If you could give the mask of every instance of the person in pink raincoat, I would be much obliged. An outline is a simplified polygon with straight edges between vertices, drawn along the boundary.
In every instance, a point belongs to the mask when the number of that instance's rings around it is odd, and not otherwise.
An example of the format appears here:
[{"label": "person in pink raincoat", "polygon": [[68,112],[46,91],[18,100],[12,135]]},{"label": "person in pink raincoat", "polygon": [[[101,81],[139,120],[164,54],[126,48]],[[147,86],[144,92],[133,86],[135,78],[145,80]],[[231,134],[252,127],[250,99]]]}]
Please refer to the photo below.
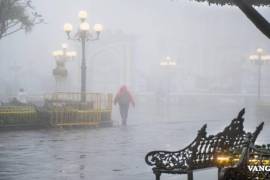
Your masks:
[{"label": "person in pink raincoat", "polygon": [[120,113],[122,120],[122,124],[125,125],[127,124],[127,120],[129,107],[130,103],[135,107],[135,103],[133,98],[131,94],[125,85],[123,85],[119,90],[116,95],[114,99],[114,104],[116,105],[118,102],[119,106]]}]

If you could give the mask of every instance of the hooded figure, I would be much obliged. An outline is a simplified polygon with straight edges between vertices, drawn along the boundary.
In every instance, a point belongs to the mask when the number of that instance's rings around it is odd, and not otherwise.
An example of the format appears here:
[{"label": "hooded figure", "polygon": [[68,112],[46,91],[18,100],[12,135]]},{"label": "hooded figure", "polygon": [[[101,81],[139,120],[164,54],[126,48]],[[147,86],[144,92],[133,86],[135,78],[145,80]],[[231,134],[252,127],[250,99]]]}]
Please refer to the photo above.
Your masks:
[{"label": "hooded figure", "polygon": [[122,124],[125,125],[126,125],[127,121],[129,106],[130,102],[135,108],[135,104],[133,98],[131,94],[128,90],[126,86],[122,86],[116,95],[114,99],[114,103],[116,106],[117,102],[119,105],[120,113],[122,120]]}]

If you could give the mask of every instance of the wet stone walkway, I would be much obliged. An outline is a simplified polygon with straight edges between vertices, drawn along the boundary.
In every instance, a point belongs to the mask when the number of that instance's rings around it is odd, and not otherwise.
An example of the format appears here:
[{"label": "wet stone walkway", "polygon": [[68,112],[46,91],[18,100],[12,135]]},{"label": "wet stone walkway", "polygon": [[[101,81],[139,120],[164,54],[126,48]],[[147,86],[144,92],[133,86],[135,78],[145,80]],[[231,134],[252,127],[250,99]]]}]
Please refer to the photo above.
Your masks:
[{"label": "wet stone walkway", "polygon": [[[194,113],[186,111],[178,115],[172,115],[170,119],[157,118],[161,116],[157,112],[145,114],[142,109],[131,110],[129,122],[128,126],[124,127],[117,125],[109,128],[87,129],[74,129],[66,130],[60,129],[28,131],[22,131],[0,132],[0,180],[87,180],[150,180],[154,178],[150,167],[145,164],[144,157],[147,152],[153,150],[177,150],[183,148],[187,145],[195,138],[197,131],[204,123],[208,122],[208,134],[214,134],[223,129],[226,124],[227,126],[241,107],[236,107],[235,111],[223,109],[224,115],[209,113]],[[199,171],[195,173],[195,179],[202,180],[216,180],[217,169],[211,169],[209,170]],[[167,180],[184,180],[187,176],[167,175],[162,175],[162,179]],[[257,122],[252,122],[252,115],[247,115],[246,129],[254,129]],[[269,134],[265,130],[260,137],[258,141],[262,142],[270,140]],[[268,123],[266,123],[266,128],[269,128]]]}]

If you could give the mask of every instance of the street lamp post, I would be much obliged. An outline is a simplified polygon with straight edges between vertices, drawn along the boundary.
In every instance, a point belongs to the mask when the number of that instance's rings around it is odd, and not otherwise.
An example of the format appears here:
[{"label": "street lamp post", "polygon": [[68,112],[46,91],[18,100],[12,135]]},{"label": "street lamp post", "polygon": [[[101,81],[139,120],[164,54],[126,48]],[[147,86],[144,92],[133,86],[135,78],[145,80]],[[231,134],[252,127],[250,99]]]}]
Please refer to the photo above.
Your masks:
[{"label": "street lamp post", "polygon": [[87,70],[86,64],[85,49],[87,40],[88,41],[94,41],[99,39],[100,35],[100,34],[103,30],[103,26],[100,24],[95,24],[93,30],[94,28],[94,33],[92,30],[90,27],[90,26],[86,21],[88,15],[86,11],[80,11],[78,15],[80,20],[80,25],[79,30],[72,38],[71,33],[71,32],[73,29],[72,25],[70,23],[66,23],[64,26],[64,30],[66,33],[69,40],[75,40],[81,42],[82,50],[81,72],[81,102],[84,103],[86,102],[86,68]]},{"label": "street lamp post", "polygon": [[170,79],[171,81],[170,73],[169,73],[171,69],[175,67],[176,65],[176,61],[169,56],[166,57],[160,61],[160,67],[165,70],[169,72],[166,72],[166,77],[165,81],[167,82],[167,95],[165,96],[166,98],[165,102],[166,104],[166,110],[167,116],[169,119],[169,109],[168,105],[169,107],[170,91],[170,83],[171,85]]},{"label": "street lamp post", "polygon": [[60,81],[66,78],[67,74],[67,69],[66,71],[65,65],[66,61],[71,60],[76,56],[76,52],[74,51],[69,51],[67,50],[67,46],[66,44],[62,44],[62,50],[57,50],[52,53],[53,56],[56,61],[56,67],[53,71],[53,75],[55,76],[56,82],[56,90],[59,90],[59,81]]},{"label": "street lamp post", "polygon": [[176,61],[174,60],[169,56],[165,57],[167,58],[161,60],[160,65],[160,66],[165,67],[172,67],[176,66]]},{"label": "street lamp post", "polygon": [[263,49],[259,48],[256,50],[256,54],[250,55],[249,59],[255,63],[257,66],[258,64],[258,85],[257,90],[258,100],[260,100],[261,96],[261,77],[262,65],[268,61],[270,61],[270,55],[267,55],[265,54]]},{"label": "street lamp post", "polygon": [[[169,56],[165,57],[167,58],[161,60],[160,65],[162,68],[169,70],[174,67],[176,66],[176,61]],[[170,83],[169,80],[170,82],[170,77],[167,77],[168,87],[167,86],[168,90],[168,94],[170,93],[170,89],[169,87]]]}]

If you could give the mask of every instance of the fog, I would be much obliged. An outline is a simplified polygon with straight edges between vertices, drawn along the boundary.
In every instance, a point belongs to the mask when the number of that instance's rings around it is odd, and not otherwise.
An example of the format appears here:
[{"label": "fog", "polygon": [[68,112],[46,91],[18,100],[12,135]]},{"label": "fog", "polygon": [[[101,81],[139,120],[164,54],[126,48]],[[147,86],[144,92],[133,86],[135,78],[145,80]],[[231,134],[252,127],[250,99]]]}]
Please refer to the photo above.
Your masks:
[{"label": "fog", "polygon": [[[162,78],[166,73],[158,64],[164,57],[169,56],[176,60],[177,66],[170,72],[171,86],[172,93],[186,93],[211,90],[237,93],[244,92],[256,93],[256,66],[248,61],[248,57],[259,47],[269,51],[269,40],[260,32],[255,27],[242,13],[238,8],[229,6],[221,7],[187,1],[150,0],[146,1],[95,0],[83,1],[60,0],[58,1],[34,1],[33,4],[38,12],[44,16],[46,24],[36,25],[30,33],[19,32],[0,41],[1,61],[1,95],[14,95],[21,86],[29,93],[39,95],[46,92],[53,92],[55,88],[55,82],[52,72],[55,62],[51,52],[61,48],[61,43],[67,43],[70,49],[76,50],[78,55],[73,61],[67,63],[67,69],[69,73],[67,83],[64,90],[69,91],[78,91],[80,86],[80,73],[81,49],[79,42],[67,41],[66,35],[63,31],[64,23],[69,22],[74,25],[75,31],[78,26],[78,10],[84,10],[89,11],[89,24],[100,23],[104,25],[104,30],[99,41],[87,43],[86,55],[88,70],[88,91],[95,91],[114,92],[122,84],[128,84],[135,93],[152,93],[158,91],[162,83]],[[269,65],[264,65],[263,76],[265,82],[269,79]],[[270,12],[265,8],[259,8],[260,12],[270,19]],[[269,92],[269,83],[264,83],[263,91]]]},{"label": "fog", "polygon": [[[118,107],[113,105],[112,118],[114,126],[106,129],[58,131],[12,132],[4,134],[0,138],[0,155],[11,153],[14,158],[4,164],[2,168],[12,169],[15,163],[15,175],[9,175],[0,170],[0,174],[21,179],[35,179],[60,178],[82,179],[86,177],[96,179],[133,179],[137,176],[141,179],[153,178],[150,168],[146,169],[143,157],[148,151],[155,149],[164,149],[175,150],[183,147],[193,140],[199,128],[207,122],[210,134],[214,134],[223,129],[237,114],[243,106],[247,108],[247,121],[246,128],[253,131],[260,121],[265,121],[269,129],[270,63],[262,65],[261,82],[261,101],[269,104],[259,111],[257,105],[258,67],[249,60],[249,56],[256,53],[256,48],[261,48],[270,55],[269,39],[259,31],[236,6],[210,6],[204,3],[198,3],[187,0],[59,0],[34,0],[32,5],[45,18],[45,23],[35,25],[29,34],[21,31],[0,40],[0,100],[4,102],[16,96],[20,88],[24,88],[30,101],[34,103],[43,101],[43,95],[55,92],[80,92],[81,50],[81,42],[68,40],[63,28],[66,22],[72,23],[74,32],[79,28],[78,12],[83,9],[89,13],[88,21],[92,26],[97,22],[105,27],[98,41],[87,42],[86,47],[87,73],[87,92],[116,93],[121,85],[126,84],[134,97],[136,107],[130,109],[127,127],[119,127],[121,123]],[[68,49],[77,51],[77,55],[73,60],[66,62],[67,78],[58,84],[52,73],[57,64],[51,52],[61,49],[62,42],[68,44]],[[173,67],[164,67],[159,64],[169,55],[177,64]],[[265,130],[259,138],[260,143],[270,142],[269,132]],[[261,7],[257,10],[270,20],[269,8]],[[202,173],[202,179],[211,179],[214,172],[210,172],[211,177],[206,173]],[[24,164],[30,153],[34,161]],[[26,149],[17,150],[20,145]],[[45,157],[44,163],[38,164]],[[98,166],[92,167],[93,161]]]},{"label": "fog", "polygon": [[[75,32],[79,25],[78,12],[85,9],[89,14],[88,22],[93,26],[96,22],[104,25],[104,30],[101,34],[100,40],[87,43],[86,48],[87,72],[87,91],[115,94],[121,85],[126,84],[134,96],[137,103],[136,108],[131,110],[131,118],[153,120],[159,118],[177,120],[186,117],[196,121],[207,122],[207,119],[215,117],[221,118],[218,112],[226,113],[226,120],[244,107],[251,107],[252,115],[256,104],[258,74],[256,65],[249,60],[249,56],[255,53],[257,48],[263,48],[266,53],[270,53],[269,41],[242,13],[238,8],[229,6],[210,6],[206,4],[187,1],[150,0],[146,1],[95,0],[85,1],[57,0],[59,1],[34,1],[33,4],[38,12],[44,17],[46,23],[36,25],[31,32],[26,34],[22,31],[1,39],[0,44],[0,79],[1,83],[0,94],[2,101],[7,101],[12,97],[16,96],[20,88],[24,88],[31,101],[41,101],[44,94],[56,92],[80,92],[80,84],[81,44],[76,41],[67,40],[67,36],[63,30],[63,25],[68,22],[73,24]],[[52,52],[61,48],[62,43],[68,44],[68,48],[77,52],[77,56],[73,60],[66,63],[68,74],[67,78],[58,86],[52,72],[56,65]],[[268,82],[270,77],[269,69],[270,64],[264,64],[262,68],[261,92],[264,99],[269,99],[270,86]],[[169,68],[163,67],[159,64],[166,56],[170,56],[176,62],[176,66]],[[270,14],[267,8],[257,8],[266,18],[270,19]],[[116,123],[120,123],[117,107],[113,111],[113,119]],[[172,107],[161,115],[163,107]],[[197,112],[199,117],[193,117],[191,112]],[[251,116],[250,121],[254,121],[257,117]],[[216,112],[210,112],[214,107]]]}]

